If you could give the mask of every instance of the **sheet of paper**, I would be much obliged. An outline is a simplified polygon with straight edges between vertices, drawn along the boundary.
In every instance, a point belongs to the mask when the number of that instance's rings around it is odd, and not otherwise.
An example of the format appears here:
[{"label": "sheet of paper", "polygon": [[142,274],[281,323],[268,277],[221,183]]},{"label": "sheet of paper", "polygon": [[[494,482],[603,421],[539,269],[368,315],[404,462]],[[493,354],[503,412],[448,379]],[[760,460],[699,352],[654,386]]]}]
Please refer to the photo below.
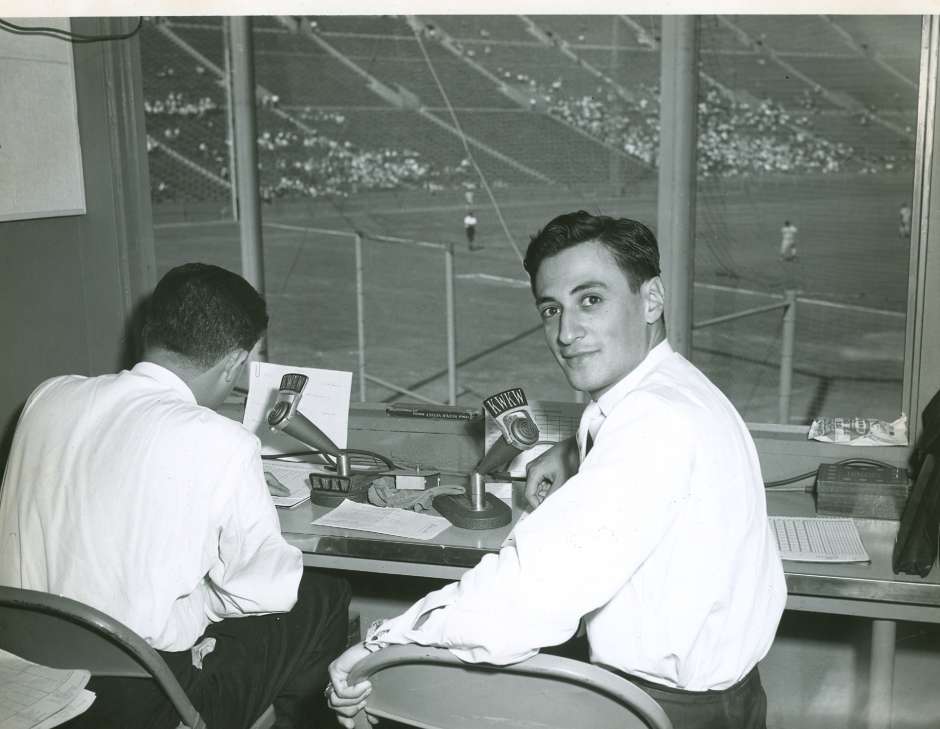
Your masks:
[{"label": "sheet of paper", "polygon": [[90,706],[94,699],[94,693],[84,689],[91,675],[88,670],[62,670],[45,667],[23,659],[11,653],[0,650],[0,729],[35,729],[39,727],[53,727],[79,714]]},{"label": "sheet of paper", "polygon": [[364,531],[423,540],[432,539],[450,526],[450,522],[443,517],[420,514],[403,509],[379,507],[347,500],[312,523],[316,525]]},{"label": "sheet of paper", "polygon": [[242,424],[261,439],[263,455],[288,453],[303,450],[303,446],[293,438],[280,432],[272,432],[267,423],[267,415],[275,402],[282,375],[293,372],[306,375],[308,379],[298,409],[332,440],[340,449],[347,446],[347,429],[352,376],[352,372],[319,369],[258,362],[252,362],[249,375],[249,391]]},{"label": "sheet of paper", "polygon": [[772,531],[776,539],[781,558],[790,561],[819,562],[870,562],[870,557],[864,547],[854,521],[848,518],[770,516],[770,522]]},{"label": "sheet of paper", "polygon": [[51,716],[36,725],[33,729],[51,729],[62,724],[79,715],[88,709],[92,705],[96,698],[95,692],[83,689],[70,703]]},{"label": "sheet of paper", "polygon": [[[576,434],[584,405],[573,403],[563,403],[539,401],[530,401],[529,409],[540,432],[539,441],[537,445],[521,453],[510,462],[508,470],[513,478],[524,478],[527,464],[553,444],[570,436]],[[487,414],[486,419],[484,440],[486,451],[499,438],[501,433],[495,421]]]},{"label": "sheet of paper", "polygon": [[276,496],[272,494],[272,499],[277,507],[290,508],[308,499],[310,494],[309,474],[316,472],[321,473],[328,472],[325,467],[312,464],[292,461],[282,461],[264,460],[263,464],[265,473],[273,475],[279,482],[289,489],[290,494],[285,496]]}]

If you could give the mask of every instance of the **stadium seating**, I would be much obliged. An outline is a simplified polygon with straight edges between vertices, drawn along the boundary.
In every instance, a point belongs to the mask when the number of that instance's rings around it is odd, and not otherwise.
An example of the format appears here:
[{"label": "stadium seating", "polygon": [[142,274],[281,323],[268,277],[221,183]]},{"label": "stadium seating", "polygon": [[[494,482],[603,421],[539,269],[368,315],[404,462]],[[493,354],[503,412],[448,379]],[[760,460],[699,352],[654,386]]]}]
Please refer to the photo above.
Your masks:
[{"label": "stadium seating", "polygon": [[[487,147],[471,146],[475,159],[490,180],[508,185],[554,182],[566,185],[586,184],[607,173],[613,149],[620,150],[628,176],[647,175],[658,146],[659,18],[655,16],[451,16],[421,16],[423,44],[434,75],[408,21],[402,16],[314,16],[296,19],[304,32],[291,31],[273,15],[254,22],[256,82],[267,92],[259,95],[259,160],[264,197],[338,195],[369,189],[445,188],[467,184],[475,176],[437,81],[443,86],[463,132]],[[917,19],[850,16],[757,16],[701,17],[700,174],[736,176],[772,173],[865,173],[911,167],[915,98],[916,51],[900,40],[911,38]],[[140,35],[154,200],[222,200],[229,196],[223,21],[216,17],[148,18]],[[456,54],[439,42],[446,36],[456,45]],[[620,47],[614,55],[609,44],[615,36]],[[597,74],[609,74],[614,87]]]}]

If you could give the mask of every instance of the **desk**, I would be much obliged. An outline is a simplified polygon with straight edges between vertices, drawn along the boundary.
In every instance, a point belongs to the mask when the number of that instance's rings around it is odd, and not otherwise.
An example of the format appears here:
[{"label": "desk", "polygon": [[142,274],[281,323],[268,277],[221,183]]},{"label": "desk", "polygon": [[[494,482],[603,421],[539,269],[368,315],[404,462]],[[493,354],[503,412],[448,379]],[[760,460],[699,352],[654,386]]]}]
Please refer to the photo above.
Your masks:
[{"label": "desk", "polygon": [[[870,565],[784,562],[788,591],[787,609],[872,618],[872,646],[868,709],[869,725],[872,729],[889,726],[894,669],[896,620],[940,623],[940,573],[936,566],[926,578],[892,574],[891,555],[898,524],[890,521],[857,520],[859,531],[872,560]],[[289,510],[279,510],[282,530],[287,540],[303,551],[305,565],[322,568],[456,580],[485,554],[497,551],[511,526],[489,531],[474,532],[451,527],[432,540],[421,542],[365,533],[311,526],[310,522],[327,511],[308,502]],[[768,509],[772,515],[815,516],[814,500],[808,494],[789,492],[768,492]],[[520,515],[519,508],[514,508],[514,521]]]}]

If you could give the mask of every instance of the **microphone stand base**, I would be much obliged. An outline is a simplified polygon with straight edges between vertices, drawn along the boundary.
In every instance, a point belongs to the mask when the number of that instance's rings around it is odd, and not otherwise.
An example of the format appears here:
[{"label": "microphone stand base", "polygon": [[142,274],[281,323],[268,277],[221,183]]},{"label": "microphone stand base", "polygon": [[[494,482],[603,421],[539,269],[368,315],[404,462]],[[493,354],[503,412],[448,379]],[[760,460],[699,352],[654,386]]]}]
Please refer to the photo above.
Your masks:
[{"label": "microphone stand base", "polygon": [[473,509],[469,497],[464,494],[455,495],[449,494],[436,497],[433,501],[433,507],[456,527],[473,530],[482,530],[498,528],[510,524],[512,517],[512,510],[507,504],[497,497],[490,493],[486,493],[484,499],[484,509],[477,511]]},{"label": "microphone stand base", "polygon": [[378,471],[355,473],[349,476],[340,476],[333,474],[313,473],[309,474],[310,494],[311,502],[317,505],[333,508],[341,504],[344,499],[348,499],[362,503],[368,503],[368,490],[373,481],[385,473]]}]

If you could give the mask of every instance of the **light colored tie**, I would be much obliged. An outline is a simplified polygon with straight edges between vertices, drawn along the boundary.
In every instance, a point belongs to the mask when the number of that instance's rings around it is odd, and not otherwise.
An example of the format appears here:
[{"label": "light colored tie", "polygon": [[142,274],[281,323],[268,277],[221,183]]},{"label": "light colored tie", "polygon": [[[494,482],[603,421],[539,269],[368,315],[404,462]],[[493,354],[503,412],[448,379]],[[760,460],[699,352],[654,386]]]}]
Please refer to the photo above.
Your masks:
[{"label": "light colored tie", "polygon": [[583,461],[595,441],[598,432],[605,418],[597,402],[592,400],[587,406],[583,412],[579,426],[578,435],[578,442],[581,461]]}]

